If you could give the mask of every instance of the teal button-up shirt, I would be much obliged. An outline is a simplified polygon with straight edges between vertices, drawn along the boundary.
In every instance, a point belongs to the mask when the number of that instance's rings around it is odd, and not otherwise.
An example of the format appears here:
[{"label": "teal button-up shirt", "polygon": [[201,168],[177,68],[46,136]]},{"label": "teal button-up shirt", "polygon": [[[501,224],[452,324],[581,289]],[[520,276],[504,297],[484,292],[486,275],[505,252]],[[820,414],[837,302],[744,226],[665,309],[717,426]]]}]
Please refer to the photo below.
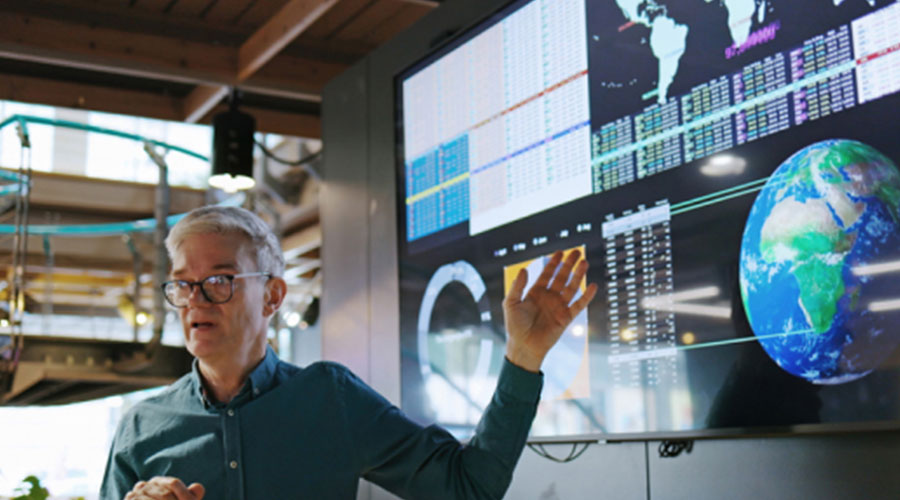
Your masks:
[{"label": "teal button-up shirt", "polygon": [[464,446],[439,426],[420,427],[343,366],[325,361],[302,368],[280,361],[270,348],[264,360],[255,368],[239,395],[225,405],[212,404],[204,395],[197,366],[163,392],[140,403],[127,412],[120,423],[113,442],[100,495],[101,500],[122,500],[137,481],[157,476],[175,476],[187,484],[199,481],[206,489],[205,500],[355,499],[360,476],[406,498],[453,499],[502,498],[511,480],[513,470],[525,444],[541,391],[542,377],[505,361],[494,396],[482,417],[473,439]]}]

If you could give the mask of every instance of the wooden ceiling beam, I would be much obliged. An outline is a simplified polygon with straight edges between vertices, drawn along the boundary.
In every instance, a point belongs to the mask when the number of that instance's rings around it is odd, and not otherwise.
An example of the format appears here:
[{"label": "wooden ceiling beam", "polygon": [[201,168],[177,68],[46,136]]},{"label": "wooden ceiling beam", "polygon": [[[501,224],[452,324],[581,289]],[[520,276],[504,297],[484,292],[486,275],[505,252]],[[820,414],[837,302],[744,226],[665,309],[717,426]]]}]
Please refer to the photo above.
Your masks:
[{"label": "wooden ceiling beam", "polygon": [[[46,18],[0,11],[0,57],[12,59],[150,79],[198,85],[223,86],[236,86],[238,48],[146,33],[133,33],[105,27],[94,27]],[[305,100],[311,95],[319,95],[324,84],[321,77],[309,81],[297,80],[297,71],[290,71],[289,76],[279,77],[278,68],[274,68],[264,81],[248,80],[254,92]],[[286,65],[305,68],[308,75],[334,75],[348,66],[304,57],[282,55],[271,61],[271,65]]]},{"label": "wooden ceiling beam", "polygon": [[320,61],[315,64],[309,64],[307,59],[287,55],[279,54],[272,59],[267,65],[260,69],[251,77],[241,82],[241,87],[259,86],[274,93],[280,90],[292,90],[296,92],[303,91],[318,95],[325,84],[348,68],[346,64]]},{"label": "wooden ceiling beam", "polygon": [[[317,115],[291,113],[247,106],[242,106],[241,110],[255,117],[257,130],[278,134],[317,139],[321,139],[321,118]],[[219,103],[211,112],[212,115],[225,111],[227,106]]]},{"label": "wooden ceiling beam", "polygon": [[[8,2],[3,7],[4,11],[40,17],[46,17],[63,20],[75,24],[113,27],[133,33],[148,33],[215,43],[230,46],[238,46],[248,33],[248,29],[226,21],[211,22],[194,16],[174,15],[162,12],[162,8],[155,9],[145,0],[140,0],[136,6],[128,7],[128,1],[116,0],[111,1],[103,0],[76,1],[68,0],[29,0],[24,2]],[[245,3],[247,0],[237,0]]]},{"label": "wooden ceiling beam", "polygon": [[181,119],[181,101],[176,98],[149,92],[129,90],[110,87],[67,82],[57,80],[0,73],[0,99],[24,102],[121,114],[126,114],[158,119],[176,121]]},{"label": "wooden ceiling beam", "polygon": [[[48,79],[0,73],[0,99],[136,116],[179,122],[183,117],[183,100],[150,92],[126,90],[102,86],[65,82]],[[313,138],[319,138],[321,126],[318,116],[266,110],[244,106],[246,110],[257,117],[257,130],[262,132]],[[278,95],[284,98],[291,98],[290,92],[286,91]],[[318,101],[318,96],[310,95],[310,101]],[[256,92],[256,87],[248,86],[247,91]],[[79,198],[78,202],[83,204],[84,198]],[[135,206],[130,204],[118,208]]]},{"label": "wooden ceiling beam", "polygon": [[[270,61],[289,44],[333,6],[339,0],[290,0],[270,19],[255,32],[237,49],[237,70],[234,80],[236,84],[246,81]],[[197,122],[203,117],[227,95],[230,90],[225,86],[216,86],[200,85],[184,101],[184,120],[188,122]]]},{"label": "wooden ceiling beam", "polygon": [[268,62],[286,46],[290,43],[339,1],[337,0],[290,0],[281,10],[252,35],[246,41],[238,50],[238,65],[237,80],[242,81],[247,79]]},{"label": "wooden ceiling beam", "polygon": [[75,24],[53,19],[4,12],[0,13],[0,53],[4,57],[163,80],[196,83],[212,82],[230,84],[237,68],[234,48],[146,33],[132,33],[118,29]]},{"label": "wooden ceiling beam", "polygon": [[193,90],[190,94],[183,99],[183,116],[180,118],[187,123],[197,123],[228,95],[229,91],[229,87],[223,86],[201,85]]}]

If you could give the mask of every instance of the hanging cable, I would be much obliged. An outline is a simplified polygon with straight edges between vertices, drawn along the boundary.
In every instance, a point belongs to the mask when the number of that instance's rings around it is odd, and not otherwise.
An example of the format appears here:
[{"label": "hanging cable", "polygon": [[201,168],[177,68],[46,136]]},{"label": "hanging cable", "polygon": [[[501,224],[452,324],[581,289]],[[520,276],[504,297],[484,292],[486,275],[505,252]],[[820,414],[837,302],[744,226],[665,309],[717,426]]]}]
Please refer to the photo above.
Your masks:
[{"label": "hanging cable", "polygon": [[312,177],[318,181],[321,181],[321,175],[309,164],[322,157],[322,151],[317,152],[296,160],[287,160],[280,158],[270,151],[266,147],[263,143],[255,139],[254,140],[255,144],[260,147],[265,156],[279,163],[290,166],[299,166]]},{"label": "hanging cable", "polygon": [[55,261],[50,239],[50,235],[43,235],[43,248],[45,260],[44,264],[46,268],[44,279],[44,296],[42,306],[42,314],[43,332],[50,332],[50,318],[53,314],[53,270],[55,266]]},{"label": "hanging cable", "polygon": [[13,282],[10,296],[9,319],[11,327],[13,348],[12,369],[15,370],[24,346],[24,333],[22,327],[22,322],[25,310],[25,269],[27,264],[28,220],[32,169],[31,164],[32,157],[31,146],[27,126],[24,119],[19,119],[17,126],[17,131],[21,144],[15,224],[15,233],[13,253]]},{"label": "hanging cable", "polygon": [[658,450],[660,458],[675,458],[683,452],[691,453],[693,445],[693,440],[665,440],[660,443]]},{"label": "hanging cable", "polygon": [[571,462],[580,457],[593,442],[575,442],[571,443],[572,447],[569,453],[565,458],[561,458],[551,455],[544,447],[543,443],[528,443],[528,447],[538,455],[546,459],[559,463],[566,463]]},{"label": "hanging cable", "polygon": [[143,267],[143,261],[141,253],[137,249],[134,238],[132,234],[125,234],[123,239],[132,257],[133,271],[133,287],[131,301],[133,306],[130,320],[132,324],[133,332],[133,341],[137,343],[139,331],[141,325],[138,316],[141,312],[139,303],[141,288],[141,284],[140,279]]}]

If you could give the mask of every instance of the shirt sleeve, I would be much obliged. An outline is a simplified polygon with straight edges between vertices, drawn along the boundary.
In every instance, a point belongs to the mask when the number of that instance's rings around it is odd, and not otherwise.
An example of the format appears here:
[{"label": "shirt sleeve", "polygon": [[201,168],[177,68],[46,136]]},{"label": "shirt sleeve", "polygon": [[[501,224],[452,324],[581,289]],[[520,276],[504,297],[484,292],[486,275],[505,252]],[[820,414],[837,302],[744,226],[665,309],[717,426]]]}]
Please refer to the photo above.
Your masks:
[{"label": "shirt sleeve", "polygon": [[138,480],[135,472],[128,463],[128,455],[126,451],[122,449],[123,437],[124,420],[120,423],[112,443],[105,470],[99,496],[99,500],[122,500]]},{"label": "shirt sleeve", "polygon": [[542,375],[526,371],[504,360],[496,390],[477,427],[475,436],[464,446],[445,430],[435,425],[423,427],[411,421],[399,410],[353,375],[343,386],[348,422],[348,431],[353,436],[361,473],[367,479],[404,498],[453,499],[501,499],[508,488],[514,469],[523,449],[534,417],[542,386]]}]

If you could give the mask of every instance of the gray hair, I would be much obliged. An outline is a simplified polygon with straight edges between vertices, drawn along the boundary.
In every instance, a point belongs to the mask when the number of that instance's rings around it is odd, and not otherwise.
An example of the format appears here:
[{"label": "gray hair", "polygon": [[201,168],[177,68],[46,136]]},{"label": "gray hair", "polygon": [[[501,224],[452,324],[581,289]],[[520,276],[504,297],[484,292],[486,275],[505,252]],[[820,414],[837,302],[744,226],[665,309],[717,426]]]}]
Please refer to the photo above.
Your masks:
[{"label": "gray hair", "polygon": [[206,206],[192,210],[173,226],[165,241],[166,248],[171,260],[182,242],[189,236],[200,234],[239,234],[247,239],[251,256],[255,255],[258,271],[267,272],[279,277],[283,275],[285,264],[284,257],[278,239],[269,226],[259,216],[248,210],[238,207]]}]

